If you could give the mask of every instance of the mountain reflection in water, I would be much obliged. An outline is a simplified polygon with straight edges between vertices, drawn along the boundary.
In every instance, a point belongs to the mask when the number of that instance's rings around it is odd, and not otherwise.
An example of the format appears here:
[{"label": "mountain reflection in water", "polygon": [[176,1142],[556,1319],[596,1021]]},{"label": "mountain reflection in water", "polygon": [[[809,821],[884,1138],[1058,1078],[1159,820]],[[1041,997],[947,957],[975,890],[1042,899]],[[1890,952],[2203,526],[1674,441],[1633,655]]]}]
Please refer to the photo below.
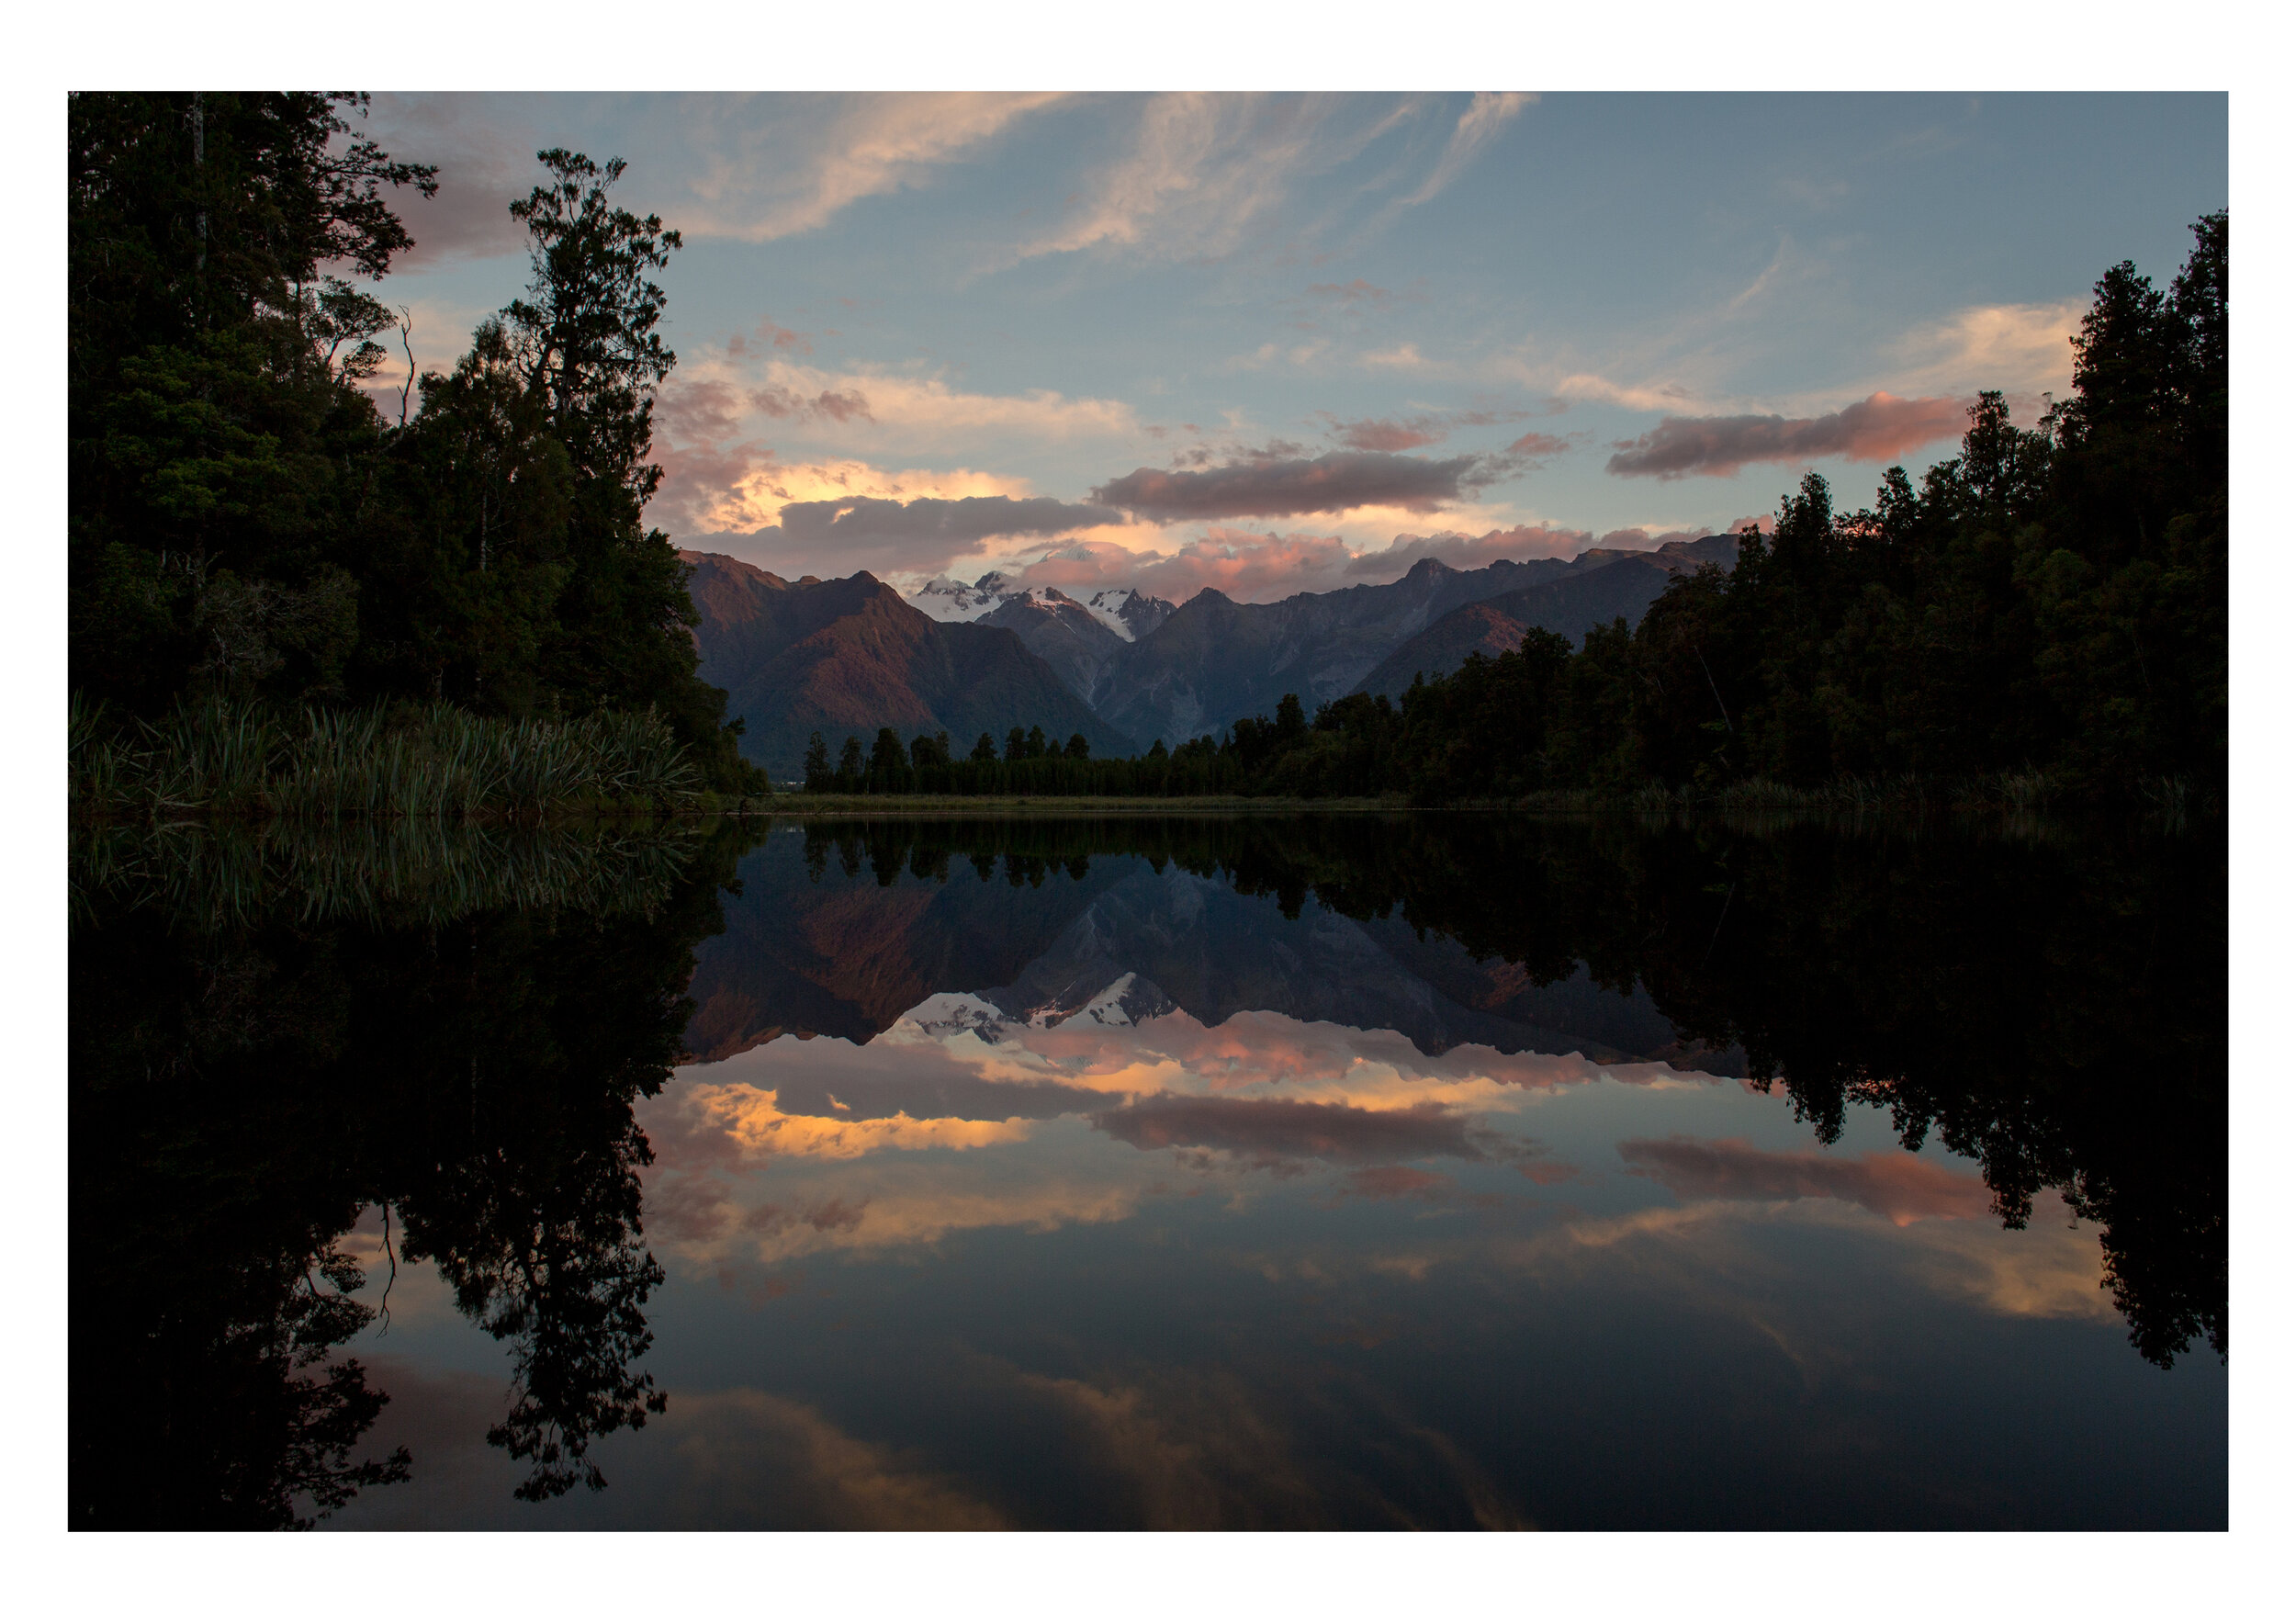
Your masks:
[{"label": "mountain reflection in water", "polygon": [[528,1526],[2222,1526],[2224,1522],[2224,871],[2222,838],[2154,830],[1693,826],[1425,817],[851,821],[695,831],[554,857],[568,896],[425,892],[317,914],[293,883],[183,882],[181,858],[106,861],[73,929],[73,1523],[84,1525]]}]

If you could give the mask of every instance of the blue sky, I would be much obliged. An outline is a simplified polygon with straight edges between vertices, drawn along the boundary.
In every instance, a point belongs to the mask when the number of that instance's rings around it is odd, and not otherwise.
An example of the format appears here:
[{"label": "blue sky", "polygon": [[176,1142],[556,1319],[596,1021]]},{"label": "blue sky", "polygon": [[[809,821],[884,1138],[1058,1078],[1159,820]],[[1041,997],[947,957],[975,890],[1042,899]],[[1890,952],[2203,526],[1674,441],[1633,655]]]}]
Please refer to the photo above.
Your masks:
[{"label": "blue sky", "polygon": [[535,180],[535,150],[558,143],[631,163],[616,197],[686,234],[664,280],[679,366],[662,398],[658,456],[670,471],[652,519],[681,543],[736,554],[790,576],[869,570],[902,584],[996,568],[1071,589],[1134,580],[1177,599],[1210,584],[1247,599],[1392,578],[1429,553],[1460,565],[1711,532],[1763,513],[1813,466],[1857,506],[1893,460],[1918,469],[1952,452],[1967,400],[1997,387],[2029,417],[2070,377],[2069,334],[2099,273],[2124,257],[2165,283],[2183,258],[2190,220],[2227,201],[2227,103],[2223,96],[376,96],[373,128],[394,154],[441,164],[441,197],[403,208],[420,245],[379,291],[413,310],[420,364],[444,366],[527,274],[506,203]]}]

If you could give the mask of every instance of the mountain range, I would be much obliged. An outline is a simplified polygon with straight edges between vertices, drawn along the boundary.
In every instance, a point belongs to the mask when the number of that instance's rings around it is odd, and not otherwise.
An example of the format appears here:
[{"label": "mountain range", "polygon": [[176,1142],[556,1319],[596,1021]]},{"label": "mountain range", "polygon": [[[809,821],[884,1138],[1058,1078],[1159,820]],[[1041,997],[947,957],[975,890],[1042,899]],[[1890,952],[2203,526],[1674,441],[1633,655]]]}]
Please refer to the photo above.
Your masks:
[{"label": "mountain range", "polygon": [[865,571],[834,581],[806,576],[794,583],[730,557],[681,552],[693,569],[688,587],[701,617],[695,630],[702,679],[728,691],[727,715],[743,718],[742,753],[781,781],[797,778],[810,735],[819,730],[833,751],[849,734],[870,745],[880,727],[893,727],[905,741],[919,733],[947,732],[953,750],[963,754],[983,731],[1000,742],[1010,727],[1041,726],[1058,743],[1081,731],[1097,754],[1130,754],[1131,738],[1107,724],[1012,631],[997,626],[934,621]]},{"label": "mountain range", "polygon": [[1353,692],[1401,693],[1415,674],[1445,675],[1475,651],[1495,654],[1516,646],[1528,626],[1543,626],[1578,641],[1593,627],[1623,616],[1631,626],[1672,578],[1705,564],[1735,565],[1736,537],[1719,535],[1636,552],[1594,547],[1573,558],[1497,562],[1467,571],[1424,558],[1399,580],[1251,604],[1206,588],[1179,606],[1132,589],[1105,588],[1080,601],[1052,587],[1020,587],[992,572],[970,585],[940,577],[906,598],[864,571],[841,580],[786,580],[723,555],[689,552],[703,679],[729,690],[728,714],[745,718],[744,753],[783,781],[797,775],[808,735],[819,728],[835,750],[844,735],[946,730],[961,753],[982,730],[1000,739],[1010,726],[1041,726],[1056,742],[1081,731],[1097,754],[1123,754],[1220,730],[1239,716],[1272,714],[1285,693],[1298,693],[1309,709]]}]

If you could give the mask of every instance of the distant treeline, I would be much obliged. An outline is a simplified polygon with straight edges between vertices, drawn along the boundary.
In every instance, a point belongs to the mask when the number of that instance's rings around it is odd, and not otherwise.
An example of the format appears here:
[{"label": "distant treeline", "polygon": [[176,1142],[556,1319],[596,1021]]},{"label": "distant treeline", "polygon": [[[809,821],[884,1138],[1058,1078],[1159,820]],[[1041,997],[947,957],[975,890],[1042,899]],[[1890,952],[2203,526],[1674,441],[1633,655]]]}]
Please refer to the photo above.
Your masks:
[{"label": "distant treeline", "polygon": [[289,726],[306,713],[419,700],[514,723],[654,710],[714,790],[763,790],[723,721],[724,693],[699,681],[685,567],[643,512],[662,474],[650,458],[654,392],[676,362],[657,331],[666,297],[649,278],[681,244],[678,232],[610,204],[622,166],[557,149],[538,153],[547,181],[507,207],[528,231],[534,275],[525,295],[480,324],[451,366],[417,365],[465,335],[421,332],[366,290],[414,241],[391,204],[397,193],[436,191],[432,167],[396,161],[359,131],[366,96],[301,93],[101,93],[69,98],[69,506],[71,686],[117,723],[209,713],[211,701],[269,706]]},{"label": "distant treeline", "polygon": [[1900,467],[1888,469],[1873,507],[1841,514],[1815,472],[1781,502],[1773,534],[1746,529],[1734,571],[1709,566],[1672,582],[1633,628],[1621,620],[1589,633],[1582,647],[1534,628],[1515,649],[1412,686],[1401,700],[1350,694],[1307,714],[1295,695],[1266,716],[1129,760],[1092,760],[1080,738],[1055,750],[1039,731],[979,743],[956,760],[944,738],[847,739],[837,761],[817,739],[805,776],[811,792],[1007,795],[1404,795],[1418,803],[1535,796],[1820,791],[1836,784],[1960,783],[1996,798],[2221,800],[2226,767],[2228,224],[2221,211],[2196,223],[2193,253],[2165,293],[2124,262],[2104,275],[2075,344],[2074,391],[2027,431],[2013,425],[2000,393],[1981,394],[1958,456],[1929,469],[1918,490]]}]

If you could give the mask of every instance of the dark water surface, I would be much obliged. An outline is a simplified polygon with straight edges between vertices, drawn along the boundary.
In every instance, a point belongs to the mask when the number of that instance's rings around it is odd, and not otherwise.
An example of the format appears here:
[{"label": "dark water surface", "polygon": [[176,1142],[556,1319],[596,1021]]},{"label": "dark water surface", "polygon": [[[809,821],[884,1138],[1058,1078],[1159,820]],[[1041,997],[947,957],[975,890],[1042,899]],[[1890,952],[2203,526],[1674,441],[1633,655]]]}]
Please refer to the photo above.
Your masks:
[{"label": "dark water surface", "polygon": [[1548,822],[1464,816],[812,823],[542,834],[90,836],[75,851],[72,975],[72,1514],[74,1526],[878,1527],[2223,1527],[2225,1524],[2225,879],[2221,831]]}]

